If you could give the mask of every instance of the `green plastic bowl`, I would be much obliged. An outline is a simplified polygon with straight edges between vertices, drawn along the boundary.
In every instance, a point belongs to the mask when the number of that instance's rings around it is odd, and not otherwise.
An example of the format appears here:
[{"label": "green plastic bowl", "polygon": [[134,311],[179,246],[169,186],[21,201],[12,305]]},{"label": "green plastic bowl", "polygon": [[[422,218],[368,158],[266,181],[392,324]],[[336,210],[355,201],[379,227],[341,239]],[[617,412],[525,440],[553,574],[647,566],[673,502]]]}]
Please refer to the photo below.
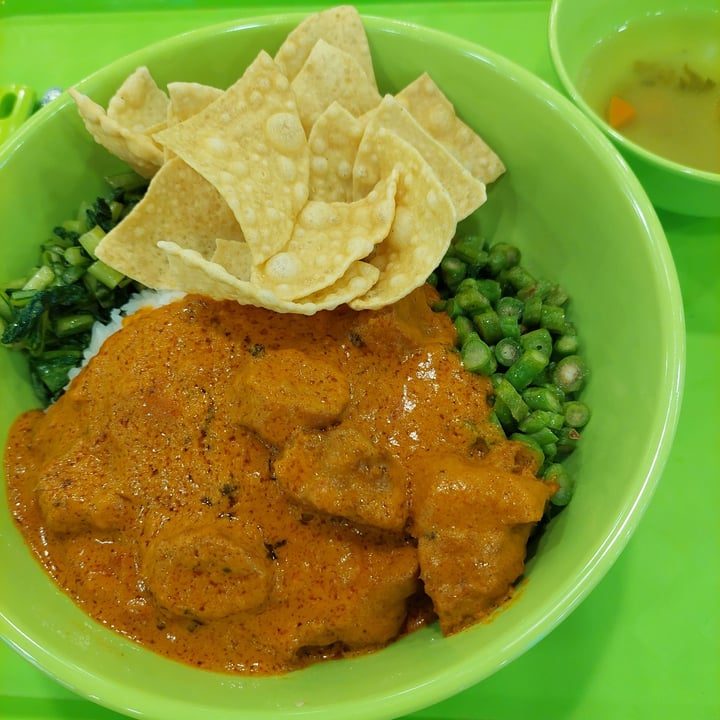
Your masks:
[{"label": "green plastic bowl", "polygon": [[[240,719],[298,716],[318,718],[391,718],[431,705],[491,675],[543,638],[585,598],[621,552],[647,506],[667,458],[677,422],[684,366],[684,324],[678,280],[663,231],[646,194],[615,148],[575,106],[530,73],[491,52],[439,32],[389,20],[365,18],[381,90],[395,91],[428,70],[456,105],[457,110],[501,155],[509,170],[490,190],[488,201],[474,219],[488,237],[521,246],[527,266],[541,276],[560,281],[572,296],[573,311],[593,374],[585,395],[595,413],[570,467],[579,485],[570,506],[552,522],[527,570],[527,582],[518,598],[492,620],[446,639],[436,626],[428,627],[373,655],[317,665],[280,678],[226,676],[196,669],[161,658],[89,619],[54,585],[28,551],[4,503],[0,508],[0,634],[25,657],[75,692],[122,713],[159,720]],[[5,276],[21,275],[35,260],[38,246],[53,226],[75,212],[80,202],[104,191],[103,176],[122,167],[88,137],[70,99],[65,94],[34,116],[0,152],[1,203],[0,266]],[[272,53],[303,16],[285,15],[222,25],[185,34],[126,57],[86,79],[78,88],[104,104],[121,81],[140,64],[146,64],[160,83],[183,79],[229,85],[262,48]],[[0,437],[5,438],[11,421],[34,402],[21,359],[4,350],[0,354],[2,398]]]},{"label": "green plastic bowl", "polygon": [[[653,203],[660,208],[678,213],[703,217],[720,217],[720,174],[691,168],[656,154],[627,139],[624,135],[613,128],[590,107],[576,85],[579,74],[587,57],[594,47],[633,20],[661,14],[695,13],[720,13],[720,6],[716,0],[552,0],[549,22],[549,44],[553,64],[567,94],[617,146],[641,182]],[[720,54],[720,36],[714,53]]]}]

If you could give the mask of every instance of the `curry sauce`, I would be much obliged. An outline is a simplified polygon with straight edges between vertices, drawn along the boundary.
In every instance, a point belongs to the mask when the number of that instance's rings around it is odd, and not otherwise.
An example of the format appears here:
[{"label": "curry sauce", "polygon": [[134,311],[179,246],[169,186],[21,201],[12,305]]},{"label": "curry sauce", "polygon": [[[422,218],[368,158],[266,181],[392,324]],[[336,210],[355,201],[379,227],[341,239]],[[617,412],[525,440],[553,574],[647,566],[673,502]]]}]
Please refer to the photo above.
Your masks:
[{"label": "curry sauce", "polygon": [[438,617],[444,633],[454,633],[483,618],[508,598],[523,568],[528,537],[554,488],[535,477],[536,465],[519,444],[507,441],[489,417],[492,388],[489,379],[465,372],[454,349],[454,327],[447,316],[430,311],[427,287],[384,310],[358,312],[345,308],[300,317],[194,295],[129,317],[49,409],[25,412],[12,427],[4,460],[11,509],[24,537],[50,575],[92,617],[154,651],[195,666],[231,673],[279,674],[321,659],[374,650]]}]

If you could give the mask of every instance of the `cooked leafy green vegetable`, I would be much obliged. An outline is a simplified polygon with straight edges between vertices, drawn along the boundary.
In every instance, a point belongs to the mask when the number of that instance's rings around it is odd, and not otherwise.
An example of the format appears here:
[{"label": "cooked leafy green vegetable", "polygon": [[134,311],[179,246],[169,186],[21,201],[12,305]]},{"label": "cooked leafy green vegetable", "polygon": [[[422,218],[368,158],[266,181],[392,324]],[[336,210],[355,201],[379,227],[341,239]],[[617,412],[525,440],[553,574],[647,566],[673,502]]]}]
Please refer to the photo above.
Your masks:
[{"label": "cooked leafy green vegetable", "polygon": [[91,329],[95,321],[108,323],[113,308],[121,306],[141,286],[104,263],[95,256],[95,250],[103,236],[122,220],[144,195],[148,183],[134,173],[108,178],[110,189],[107,197],[99,197],[91,204],[82,204],[76,218],[67,220],[53,229],[51,237],[41,244],[39,263],[23,278],[7,283],[0,288],[0,341],[3,345],[21,351],[27,356],[33,388],[40,401],[47,406],[61,395],[68,381],[68,373],[82,362],[84,349],[90,344]]}]

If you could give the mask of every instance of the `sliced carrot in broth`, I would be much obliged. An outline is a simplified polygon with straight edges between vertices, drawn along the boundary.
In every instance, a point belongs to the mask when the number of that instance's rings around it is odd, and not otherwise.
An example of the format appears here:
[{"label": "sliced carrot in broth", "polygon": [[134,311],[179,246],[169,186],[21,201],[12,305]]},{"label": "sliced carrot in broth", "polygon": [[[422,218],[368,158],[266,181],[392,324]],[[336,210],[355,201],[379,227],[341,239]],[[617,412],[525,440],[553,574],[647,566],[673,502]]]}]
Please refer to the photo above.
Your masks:
[{"label": "sliced carrot in broth", "polygon": [[613,95],[610,99],[608,107],[607,118],[608,122],[613,128],[618,129],[624,126],[633,120],[637,114],[635,107],[625,100],[617,95]]}]

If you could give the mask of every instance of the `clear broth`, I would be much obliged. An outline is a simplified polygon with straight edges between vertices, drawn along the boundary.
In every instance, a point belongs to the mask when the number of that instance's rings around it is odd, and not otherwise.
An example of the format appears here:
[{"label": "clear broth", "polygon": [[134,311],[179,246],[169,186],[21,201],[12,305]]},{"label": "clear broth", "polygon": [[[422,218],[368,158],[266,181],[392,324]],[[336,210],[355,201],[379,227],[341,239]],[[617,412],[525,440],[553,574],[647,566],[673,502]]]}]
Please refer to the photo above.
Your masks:
[{"label": "clear broth", "polygon": [[607,121],[608,106],[612,96],[618,96],[636,108],[636,117],[616,130],[634,143],[678,163],[709,172],[720,173],[720,12],[682,15],[655,15],[631,21],[598,44],[589,55],[578,76],[578,88],[593,110]]}]

